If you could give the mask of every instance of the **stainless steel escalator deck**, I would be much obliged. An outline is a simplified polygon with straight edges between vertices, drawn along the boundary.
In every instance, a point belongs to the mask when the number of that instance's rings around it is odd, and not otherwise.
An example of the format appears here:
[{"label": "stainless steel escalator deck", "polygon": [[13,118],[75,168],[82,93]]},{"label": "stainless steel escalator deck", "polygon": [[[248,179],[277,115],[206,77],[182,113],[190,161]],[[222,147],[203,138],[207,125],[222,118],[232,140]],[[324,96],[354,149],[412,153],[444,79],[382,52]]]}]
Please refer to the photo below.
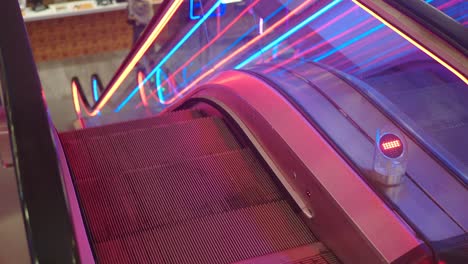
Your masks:
[{"label": "stainless steel escalator deck", "polygon": [[[127,122],[120,126],[116,124],[100,127],[64,133],[60,136],[71,171],[97,263],[231,263],[267,255],[308,245],[318,242],[288,203],[284,194],[276,185],[267,171],[252,152],[238,141],[220,118],[204,117],[199,113],[184,111],[150,119]],[[323,263],[335,263],[330,251],[324,251],[330,261],[318,256],[309,256],[309,260],[319,259]]]}]

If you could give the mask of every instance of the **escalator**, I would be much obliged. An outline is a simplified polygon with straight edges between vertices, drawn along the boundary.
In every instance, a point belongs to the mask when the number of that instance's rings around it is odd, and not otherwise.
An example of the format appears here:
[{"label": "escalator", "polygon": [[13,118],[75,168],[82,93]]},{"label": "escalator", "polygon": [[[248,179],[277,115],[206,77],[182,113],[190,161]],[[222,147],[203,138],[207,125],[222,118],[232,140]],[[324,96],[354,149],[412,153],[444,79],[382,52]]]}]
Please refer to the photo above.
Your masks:
[{"label": "escalator", "polygon": [[[97,263],[233,263],[295,249],[299,252],[290,256],[286,253],[270,263],[339,263],[333,254],[325,248],[309,230],[296,213],[297,208],[291,207],[287,193],[276,184],[272,174],[258,158],[254,149],[232,132],[223,119],[207,115],[195,110],[183,110],[152,118],[63,133],[60,136],[71,170]],[[251,260],[247,263],[267,263],[263,260]]]},{"label": "escalator", "polygon": [[[96,75],[91,76],[91,90],[85,90],[76,76],[71,81],[71,96],[76,116],[70,131],[57,131],[51,118],[22,23],[20,10],[9,1],[0,12],[0,33],[9,37],[0,39],[0,88],[7,121],[8,143],[9,165],[16,177],[31,263],[171,263],[218,264],[405,263],[418,264],[465,263],[468,241],[468,215],[463,209],[468,199],[465,156],[432,137],[417,119],[435,121],[417,111],[425,107],[445,116],[464,118],[466,107],[436,109],[421,93],[408,98],[394,93],[400,89],[406,94],[412,89],[427,91],[426,86],[443,96],[447,86],[456,85],[460,105],[466,105],[466,71],[459,70],[464,60],[452,55],[452,64],[442,64],[438,54],[458,55],[444,39],[431,39],[439,49],[421,49],[424,38],[413,39],[394,29],[396,18],[380,9],[386,1],[324,1],[304,0],[192,1],[168,0],[105,87]],[[404,16],[410,30],[429,33],[424,27]],[[452,128],[442,138],[455,138]],[[388,133],[395,140],[379,142]],[[167,32],[173,32],[170,39],[160,37]],[[443,153],[448,150],[456,154],[454,158]],[[384,154],[387,146],[394,155]]]}]

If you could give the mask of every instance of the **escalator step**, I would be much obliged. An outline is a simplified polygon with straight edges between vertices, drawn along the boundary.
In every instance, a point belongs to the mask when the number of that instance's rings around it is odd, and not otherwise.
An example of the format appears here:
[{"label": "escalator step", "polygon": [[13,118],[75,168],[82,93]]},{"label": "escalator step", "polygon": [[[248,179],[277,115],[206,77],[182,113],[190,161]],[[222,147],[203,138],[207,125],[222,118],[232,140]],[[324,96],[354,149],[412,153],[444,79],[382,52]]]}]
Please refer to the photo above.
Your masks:
[{"label": "escalator step", "polygon": [[90,127],[85,129],[79,130],[70,131],[61,133],[61,138],[65,139],[71,139],[75,138],[79,135],[93,136],[106,135],[122,132],[134,129],[139,129],[157,126],[173,124],[190,120],[202,117],[202,113],[198,111],[190,110],[180,110],[182,111],[171,112],[167,114],[153,117],[117,123],[110,124],[97,127]]},{"label": "escalator step", "polygon": [[81,200],[85,216],[89,221],[93,240],[99,242],[120,237],[143,230],[152,229],[181,222],[216,214],[280,200],[284,198],[268,174],[258,163],[249,149],[202,157],[169,165],[146,169],[134,170],[95,179],[79,179],[75,181]]},{"label": "escalator step", "polygon": [[240,144],[220,118],[201,118],[186,122],[164,127],[158,127],[142,130],[134,130],[128,133],[115,134],[111,137],[117,153],[125,154],[120,161],[124,165],[126,169],[151,167],[157,165],[204,155],[208,155],[241,148]]},{"label": "escalator step", "polygon": [[[129,181],[138,200],[142,206],[142,218],[145,228],[170,224],[180,221],[247,207],[279,200],[284,198],[266,171],[256,161],[252,153],[248,149],[204,157],[177,164],[146,170],[131,171],[125,174],[125,178]],[[151,186],[158,186],[157,190]]]},{"label": "escalator step", "polygon": [[232,264],[339,264],[339,262],[335,256],[320,242],[317,242],[312,244],[302,246],[274,253],[267,255],[245,260],[234,263]]},{"label": "escalator step", "polygon": [[318,241],[311,234],[285,201],[280,201],[201,218],[191,221],[134,234],[125,238],[103,242],[96,245],[96,254],[99,263],[159,263],[196,264],[230,263],[289,249],[316,242]]},{"label": "escalator step", "polygon": [[74,174],[78,179],[100,177],[101,174],[110,172],[116,174],[130,169],[145,168],[175,162],[181,160],[233,150],[240,149],[240,145],[221,119],[215,118],[200,118],[165,126],[159,126],[135,129],[129,128],[124,131],[101,136],[90,135],[83,133],[78,133],[73,137],[62,137],[62,144]]},{"label": "escalator step", "polygon": [[70,166],[76,190],[91,243],[98,263],[198,263],[230,263],[266,255],[317,242],[305,225],[295,214],[270,176],[249,149],[245,149],[230,131],[222,119],[214,117],[191,118],[187,120],[175,118],[165,122],[133,121],[120,125],[113,125],[61,134],[61,141]]}]

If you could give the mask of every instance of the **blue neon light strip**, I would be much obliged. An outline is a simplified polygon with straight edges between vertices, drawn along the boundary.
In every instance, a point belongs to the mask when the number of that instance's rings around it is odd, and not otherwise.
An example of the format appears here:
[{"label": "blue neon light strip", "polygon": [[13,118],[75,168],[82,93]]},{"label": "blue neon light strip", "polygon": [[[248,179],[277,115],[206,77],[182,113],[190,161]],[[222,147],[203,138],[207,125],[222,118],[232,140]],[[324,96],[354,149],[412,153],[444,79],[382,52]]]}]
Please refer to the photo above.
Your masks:
[{"label": "blue neon light strip", "polygon": [[[371,57],[369,57],[364,60],[360,61],[360,62],[345,69],[344,72],[348,72],[352,70],[357,68],[361,70],[356,71],[358,72],[361,71],[363,65],[366,65],[371,62],[390,53],[395,51],[409,44],[405,42],[396,46],[392,46],[392,47],[387,49],[384,51],[380,52],[380,51],[375,55]],[[390,36],[388,37],[381,40],[382,41],[387,39],[391,39],[395,36]]]},{"label": "blue neon light strip", "polygon": [[[202,7],[201,2],[194,3],[195,0],[190,0],[190,11],[189,18],[192,20],[197,20],[201,18],[201,16],[193,14],[195,13],[195,8],[200,8]],[[221,3],[219,12],[212,14],[211,17],[219,17],[224,16],[224,15],[226,11],[226,5]]]},{"label": "blue neon light strip", "polygon": [[[221,0],[218,0],[210,9],[192,28],[172,49],[159,63],[158,65],[153,68],[153,69],[143,81],[142,84],[145,84],[157,71],[163,64],[167,62],[178,49],[193,35],[196,30],[200,27],[219,6],[221,4]],[[139,87],[137,85],[127,98],[116,108],[115,112],[119,112],[130,100],[138,91]]]},{"label": "blue neon light strip", "polygon": [[312,61],[317,62],[326,58],[338,51],[343,49],[367,36],[380,29],[386,26],[383,24],[381,24],[360,35],[330,50]]},{"label": "blue neon light strip", "polygon": [[[240,37],[233,43],[220,54],[208,62],[206,65],[210,65],[214,63],[215,61],[219,59],[238,44],[240,42],[251,33],[258,28],[257,24],[251,28],[244,34]],[[285,4],[273,12],[267,17],[264,19],[264,23],[268,22],[269,20],[275,16],[285,8],[292,0],[288,0]],[[138,92],[137,87],[129,96],[129,97],[125,99],[127,102],[123,102],[115,112],[121,111],[119,110],[124,107],[126,103]],[[187,79],[190,81],[202,71],[202,69],[199,69]]]},{"label": "blue neon light strip", "polygon": [[[94,102],[97,102],[99,98],[98,88],[98,84],[96,79],[92,79],[92,87]],[[99,115],[101,115],[99,111],[98,114]]]},{"label": "blue neon light strip", "polygon": [[[242,35],[229,46],[222,52],[205,64],[205,67],[213,64],[221,58],[228,52],[231,50],[250,34],[258,28],[258,24],[256,24],[252,27]],[[277,9],[264,19],[264,23],[266,23],[284,9],[286,8],[286,6],[293,0],[288,0],[284,5]],[[202,70],[201,67],[200,69],[194,72],[187,80],[191,81],[192,80],[197,76],[199,75]]]},{"label": "blue neon light strip", "polygon": [[165,102],[164,95],[162,90],[165,88],[161,87],[161,74],[162,70],[160,69],[158,69],[156,74],[156,78],[157,88],[156,86],[158,96],[160,101],[164,103]]},{"label": "blue neon light strip", "polygon": [[[194,6],[195,8],[194,0],[190,0],[190,14],[189,16],[191,20],[196,20],[200,18],[202,16],[195,16],[194,13]],[[197,2],[197,6],[195,7],[200,7],[201,3],[199,2]]]},{"label": "blue neon light strip", "polygon": [[463,15],[457,18],[457,21],[460,22],[461,22],[468,17],[468,14],[464,14],[466,15]]},{"label": "blue neon light strip", "polygon": [[263,53],[267,51],[286,39],[287,38],[298,31],[311,22],[341,2],[341,0],[335,0],[315,13],[311,16],[278,38],[252,55],[248,58],[236,66],[235,69],[239,69],[263,54]]},{"label": "blue neon light strip", "polygon": [[93,93],[94,101],[97,102],[99,98],[98,89],[98,87],[97,80],[95,79],[92,80]]}]

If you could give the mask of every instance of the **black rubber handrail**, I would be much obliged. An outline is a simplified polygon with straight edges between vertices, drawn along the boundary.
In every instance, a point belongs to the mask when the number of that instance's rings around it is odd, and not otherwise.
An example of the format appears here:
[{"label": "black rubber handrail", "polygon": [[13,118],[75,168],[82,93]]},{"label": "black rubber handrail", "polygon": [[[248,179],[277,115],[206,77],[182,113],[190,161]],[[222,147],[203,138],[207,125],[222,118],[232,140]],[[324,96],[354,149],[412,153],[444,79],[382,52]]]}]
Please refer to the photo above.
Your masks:
[{"label": "black rubber handrail", "polygon": [[[80,82],[78,77],[73,77],[72,79],[72,83],[75,83],[77,87],[77,90],[79,94],[80,99],[81,97],[81,102],[86,108],[90,108],[91,109],[94,105],[96,103],[93,103],[93,105],[91,105],[89,100],[84,91],[83,87]],[[92,94],[92,89],[91,92]]]},{"label": "black rubber handrail", "polygon": [[[84,91],[83,87],[80,82],[78,77],[73,77],[72,80],[72,84],[73,82],[76,84],[78,93],[81,98],[83,104],[88,108],[92,108],[97,101],[95,101],[93,96],[93,105],[91,105],[90,101],[86,95]],[[95,73],[91,75],[91,94],[95,93],[94,92],[93,90],[94,88],[93,84],[94,80],[96,80],[99,93],[99,95],[102,95],[104,88],[102,84],[102,82],[98,74]]]},{"label": "black rubber handrail", "polygon": [[468,56],[468,29],[433,6],[421,0],[383,0],[387,3],[410,17],[436,34],[443,39],[451,44],[466,56]]},{"label": "black rubber handrail", "polygon": [[99,92],[101,93],[105,90],[101,80],[98,74],[94,73],[93,75],[92,73],[91,79],[92,83],[95,79],[97,81]]},{"label": "black rubber handrail", "polygon": [[54,129],[50,123],[36,66],[34,61],[22,15],[17,1],[3,1],[0,10],[0,76],[6,112],[10,138],[14,152],[14,167],[28,243],[31,263],[80,263],[70,216],[62,183],[58,157],[53,138]]},{"label": "black rubber handrail", "polygon": [[[466,235],[451,238],[441,241],[430,241],[420,229],[420,228],[407,218],[403,211],[397,208],[397,212],[413,230],[415,230],[426,245],[430,245],[430,249],[433,255],[447,263],[461,263],[466,260],[468,255],[466,250],[468,246]],[[355,163],[345,152],[328,134],[307,112],[305,108],[298,103],[293,97],[287,93],[283,87],[266,75],[253,68],[248,70],[239,70],[257,78],[265,82],[277,91],[302,114],[302,115],[322,136],[340,155],[352,167],[362,175],[368,174],[367,172],[358,167]],[[392,117],[390,113],[377,104],[361,91],[355,83],[350,81],[339,72],[323,65],[313,62],[307,62],[324,69],[328,71],[352,87],[367,99],[375,107],[407,135],[418,144],[417,140],[408,130]],[[294,72],[283,67],[279,68],[286,71],[298,78],[302,80],[315,89],[322,95],[325,95],[316,89],[319,89],[306,78]],[[407,263],[407,259],[410,255],[406,254],[401,256],[393,263]],[[372,188],[386,203],[395,204],[389,199],[376,189]],[[336,104],[331,102],[327,96],[325,96],[326,100],[333,105],[337,111],[341,112],[343,110]],[[355,121],[346,117],[361,133],[363,131]],[[365,132],[363,136],[373,144],[374,142]],[[426,149],[419,145],[427,154],[432,154]],[[436,162],[440,162],[437,158],[431,155]],[[450,168],[445,167],[450,172]],[[415,253],[414,250],[409,253]],[[452,218],[450,221],[454,221]]]},{"label": "black rubber handrail", "polygon": [[[87,99],[82,86],[79,81],[78,77],[73,77],[71,82],[76,81],[77,85],[78,94],[82,103],[88,112],[92,112],[97,109],[97,105],[103,100],[101,100],[109,91],[111,87],[121,75],[126,67],[130,62],[136,55],[142,47],[145,40],[149,37],[152,32],[152,29],[158,24],[170,5],[174,1],[163,1],[162,5],[159,12],[155,14],[150,22],[140,37],[132,48],[111,79],[105,88],[101,82],[99,87],[101,92],[99,99],[93,105],[89,104],[89,100]],[[98,76],[94,73],[93,76]]]},{"label": "black rubber handrail", "polygon": [[429,156],[442,167],[456,180],[462,184],[468,185],[467,181],[463,176],[462,178],[463,173],[461,170],[454,166],[444,157],[435,150],[427,140],[417,133],[413,132],[410,126],[404,122],[401,118],[395,115],[392,111],[387,109],[382,105],[370,97],[367,93],[363,92],[363,89],[356,83],[350,79],[345,77],[345,75],[337,70],[322,64],[310,61],[306,62],[321,68],[327,71],[347,84],[360,94],[362,96],[389,120],[397,127],[402,131],[404,131],[407,137],[409,138],[425,152]]}]

